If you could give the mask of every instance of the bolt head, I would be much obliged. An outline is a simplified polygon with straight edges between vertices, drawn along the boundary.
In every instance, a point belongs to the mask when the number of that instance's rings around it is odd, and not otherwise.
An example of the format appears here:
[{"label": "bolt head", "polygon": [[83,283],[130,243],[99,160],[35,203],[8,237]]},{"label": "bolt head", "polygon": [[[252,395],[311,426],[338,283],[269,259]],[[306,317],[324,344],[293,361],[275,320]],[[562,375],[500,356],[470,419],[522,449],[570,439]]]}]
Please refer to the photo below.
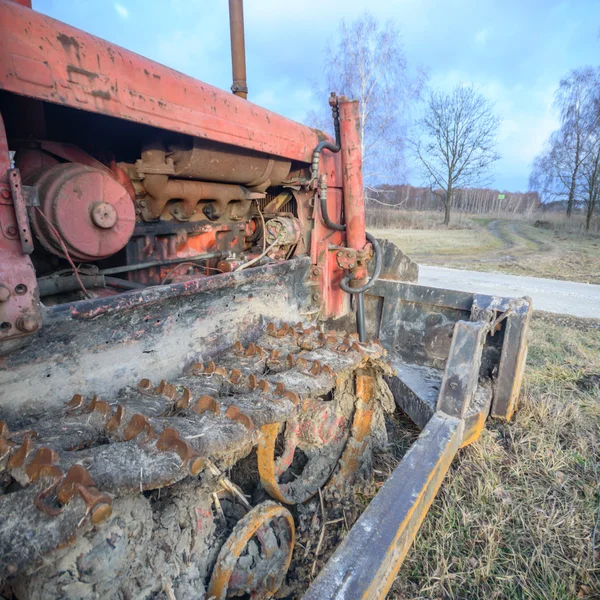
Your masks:
[{"label": "bolt head", "polygon": [[6,232],[8,236],[15,237],[17,234],[17,228],[14,226],[9,226],[8,228],[7,226]]},{"label": "bolt head", "polygon": [[0,302],[4,302],[8,300],[10,298],[11,294],[10,289],[4,285],[0,285]]},{"label": "bolt head", "polygon": [[19,330],[25,333],[32,333],[38,330],[41,324],[39,319],[37,316],[30,313],[26,313],[18,318],[16,322],[16,325]]},{"label": "bolt head", "polygon": [[1,193],[3,198],[5,199],[9,199],[11,196],[10,191],[6,189],[3,189]]},{"label": "bolt head", "polygon": [[118,213],[114,206],[106,202],[96,202],[91,208],[91,218],[93,223],[98,227],[105,229],[110,229],[118,222]]},{"label": "bolt head", "polygon": [[319,295],[318,293],[314,293],[312,294],[312,298],[314,301],[318,301],[319,299]]}]

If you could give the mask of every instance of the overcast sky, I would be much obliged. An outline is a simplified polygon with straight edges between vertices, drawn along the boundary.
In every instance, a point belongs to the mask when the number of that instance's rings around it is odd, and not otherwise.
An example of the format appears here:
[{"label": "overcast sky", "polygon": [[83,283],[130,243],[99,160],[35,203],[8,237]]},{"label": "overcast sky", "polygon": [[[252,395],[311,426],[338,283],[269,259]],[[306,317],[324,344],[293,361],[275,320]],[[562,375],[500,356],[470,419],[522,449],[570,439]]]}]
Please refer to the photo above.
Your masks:
[{"label": "overcast sky", "polygon": [[[495,169],[495,188],[526,191],[530,163],[557,124],[551,109],[553,94],[561,77],[572,68],[600,63],[600,0],[245,0],[245,10],[249,100],[302,122],[309,110],[328,100],[315,95],[313,85],[320,75],[326,41],[336,35],[339,18],[354,19],[366,10],[382,21],[390,18],[398,22],[409,64],[427,69],[431,86],[449,90],[458,82],[473,82],[496,105],[504,120],[500,133],[500,151],[503,157]],[[223,89],[229,89],[231,77],[227,1],[223,0],[60,0],[33,0],[34,9]],[[418,184],[416,173],[408,176],[411,183]]]}]

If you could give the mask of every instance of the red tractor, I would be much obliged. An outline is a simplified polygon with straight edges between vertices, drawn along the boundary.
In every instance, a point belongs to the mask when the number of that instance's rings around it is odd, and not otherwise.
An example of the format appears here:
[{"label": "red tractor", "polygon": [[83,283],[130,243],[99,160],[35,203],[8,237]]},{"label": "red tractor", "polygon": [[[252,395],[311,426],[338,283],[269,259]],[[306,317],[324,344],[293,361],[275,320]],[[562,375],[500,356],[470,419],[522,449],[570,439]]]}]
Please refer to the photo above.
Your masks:
[{"label": "red tractor", "polygon": [[371,455],[386,441],[386,414],[400,408],[424,431],[313,582],[294,592],[309,598],[384,598],[458,448],[476,440],[488,416],[509,420],[517,401],[524,367],[530,302],[418,286],[416,265],[394,245],[366,233],[357,101],[330,96],[335,139],[252,104],[247,97],[241,0],[230,0],[233,67],[232,95],[33,11],[27,0],[0,3],[0,576],[0,596],[19,599],[271,597],[279,590],[294,559],[295,529],[304,506],[313,496],[337,506],[371,480]]}]

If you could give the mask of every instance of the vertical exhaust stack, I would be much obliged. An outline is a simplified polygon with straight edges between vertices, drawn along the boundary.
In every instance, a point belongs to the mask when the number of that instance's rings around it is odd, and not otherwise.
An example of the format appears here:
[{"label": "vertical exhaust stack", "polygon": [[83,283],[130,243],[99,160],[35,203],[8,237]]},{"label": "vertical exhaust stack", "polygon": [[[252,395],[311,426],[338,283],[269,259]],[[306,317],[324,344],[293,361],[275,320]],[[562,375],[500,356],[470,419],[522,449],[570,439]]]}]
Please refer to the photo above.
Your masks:
[{"label": "vertical exhaust stack", "polygon": [[243,10],[243,0],[229,0],[230,36],[231,42],[232,72],[233,82],[231,89],[234,94],[246,100],[248,91],[246,77],[245,44]]}]

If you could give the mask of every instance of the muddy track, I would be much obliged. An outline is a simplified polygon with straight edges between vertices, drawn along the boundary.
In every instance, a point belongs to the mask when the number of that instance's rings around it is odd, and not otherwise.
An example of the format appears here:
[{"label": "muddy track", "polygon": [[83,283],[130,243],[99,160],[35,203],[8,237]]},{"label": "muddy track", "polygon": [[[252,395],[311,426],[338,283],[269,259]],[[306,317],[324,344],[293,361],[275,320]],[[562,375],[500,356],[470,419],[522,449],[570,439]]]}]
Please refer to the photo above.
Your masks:
[{"label": "muddy track", "polygon": [[495,238],[501,242],[502,247],[492,250],[482,251],[475,256],[455,257],[450,256],[440,257],[423,257],[423,264],[440,265],[448,265],[471,264],[475,262],[487,263],[515,261],[524,256],[544,252],[550,252],[554,250],[554,245],[539,240],[526,231],[527,226],[521,223],[494,219],[487,223],[486,230]]}]

